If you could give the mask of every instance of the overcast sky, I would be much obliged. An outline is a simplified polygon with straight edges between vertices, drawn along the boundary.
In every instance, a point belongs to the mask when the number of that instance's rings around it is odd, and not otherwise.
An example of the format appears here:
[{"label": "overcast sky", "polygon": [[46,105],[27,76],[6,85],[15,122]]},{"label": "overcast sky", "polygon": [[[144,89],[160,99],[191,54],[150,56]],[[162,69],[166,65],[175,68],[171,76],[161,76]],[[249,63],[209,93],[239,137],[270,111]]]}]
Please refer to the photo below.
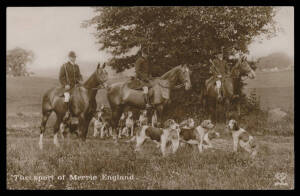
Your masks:
[{"label": "overcast sky", "polygon": [[[91,33],[95,30],[92,28],[80,28],[80,23],[84,20],[89,19],[94,16],[93,10],[89,7],[14,7],[12,8],[7,8],[7,49],[11,49],[15,47],[20,47],[32,50],[36,56],[34,63],[30,66],[32,71],[43,68],[50,68],[59,67],[62,63],[66,61],[66,57],[69,51],[73,50],[77,53],[79,61],[104,61],[108,58],[107,54],[98,51],[98,46],[95,44],[96,40]],[[249,46],[250,52],[250,57],[254,56],[255,58],[267,55],[273,52],[283,51],[293,58],[294,54],[294,11],[293,7],[282,7],[275,18],[279,25],[283,28],[284,32],[280,32],[276,37],[270,40],[265,40],[261,43],[255,42]]]}]

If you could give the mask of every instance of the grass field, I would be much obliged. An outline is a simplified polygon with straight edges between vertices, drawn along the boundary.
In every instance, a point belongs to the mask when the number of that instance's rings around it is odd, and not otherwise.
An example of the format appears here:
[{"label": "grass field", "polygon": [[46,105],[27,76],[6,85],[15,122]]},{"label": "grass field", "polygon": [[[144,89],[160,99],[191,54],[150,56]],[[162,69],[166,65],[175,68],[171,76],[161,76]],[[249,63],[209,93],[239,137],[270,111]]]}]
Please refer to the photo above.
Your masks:
[{"label": "grass field", "polygon": [[[39,150],[38,145],[39,134],[41,94],[49,88],[58,84],[57,80],[41,78],[7,78],[7,131],[7,189],[14,189],[294,189],[294,136],[265,135],[255,135],[258,145],[259,154],[253,161],[244,153],[232,154],[232,142],[221,126],[217,126],[221,134],[221,138],[213,141],[216,149],[206,151],[200,155],[196,147],[180,147],[176,154],[163,158],[154,143],[148,142],[143,146],[143,153],[133,153],[133,144],[123,143],[115,144],[112,139],[104,140],[92,138],[90,131],[87,140],[84,144],[72,136],[70,141],[61,142],[61,148],[56,148],[53,143],[53,133],[51,127],[55,119],[54,114],[50,119],[44,138],[44,151]],[[271,101],[276,102],[279,96],[283,97],[280,102],[294,102],[290,96],[281,96],[282,89],[269,91],[280,95],[270,95]],[[288,186],[274,186],[278,180],[275,176],[279,171],[287,174],[286,182]],[[105,91],[98,91],[97,98],[98,103],[107,103],[104,95]],[[107,176],[118,176],[130,176],[130,180],[120,180],[108,179]],[[83,178],[75,180],[69,176],[97,176],[95,180]],[[66,175],[64,180],[59,180],[58,176]],[[268,92],[264,90],[260,93]]]},{"label": "grass field", "polygon": [[294,110],[294,70],[285,70],[285,71],[266,73],[257,73],[256,79],[247,81],[248,85],[246,87],[245,92],[248,93],[255,87],[257,94],[260,98],[262,110],[263,109],[267,110],[271,108],[275,108],[279,107],[285,110]]}]

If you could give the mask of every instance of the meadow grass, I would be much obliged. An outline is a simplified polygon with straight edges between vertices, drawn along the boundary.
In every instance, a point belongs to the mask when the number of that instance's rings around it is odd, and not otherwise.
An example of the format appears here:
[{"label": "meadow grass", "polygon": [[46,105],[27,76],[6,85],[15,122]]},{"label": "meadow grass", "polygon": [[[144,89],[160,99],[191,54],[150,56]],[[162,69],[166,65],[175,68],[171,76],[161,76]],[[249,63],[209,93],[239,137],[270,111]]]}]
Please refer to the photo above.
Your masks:
[{"label": "meadow grass", "polygon": [[[44,147],[42,151],[38,148],[41,102],[42,93],[49,88],[57,85],[57,80],[47,80],[43,78],[8,78],[7,83],[7,116],[6,120],[7,148],[7,189],[294,189],[294,121],[292,113],[282,123],[267,124],[265,116],[250,115],[240,124],[254,135],[257,140],[259,153],[255,159],[250,159],[248,155],[242,152],[236,154],[232,153],[232,142],[230,136],[223,133],[223,127],[218,125],[217,129],[221,132],[221,138],[213,141],[216,149],[208,150],[201,154],[196,147],[180,147],[176,154],[165,157],[162,157],[161,153],[152,142],[146,142],[141,153],[133,153],[134,145],[122,142],[115,144],[112,139],[104,140],[91,138],[91,130],[85,143],[73,137],[69,141],[61,142],[61,148],[56,148],[53,143],[53,135],[52,126],[55,120],[54,114],[50,117],[44,139]],[[275,186],[274,183],[278,181],[274,175],[279,172],[286,173],[288,186]],[[29,177],[40,176],[54,176],[53,180],[16,180],[15,175],[20,175]],[[134,180],[103,180],[101,175],[120,176],[134,176]],[[90,176],[98,176],[97,180],[71,180],[69,175]],[[97,102],[107,104],[104,91],[100,90],[97,95]],[[65,180],[58,180],[57,176],[66,175]],[[285,102],[295,101],[290,97],[285,97]]]},{"label": "meadow grass", "polygon": [[[14,189],[294,189],[294,158],[293,137],[265,136],[257,137],[259,153],[255,159],[250,159],[246,153],[240,152],[235,155],[232,151],[231,140],[226,136],[214,141],[216,149],[208,150],[200,154],[197,148],[188,146],[180,147],[176,154],[163,157],[155,144],[150,141],[146,142],[141,152],[134,153],[134,143],[130,144],[122,140],[116,145],[112,139],[103,140],[90,138],[84,143],[72,136],[70,140],[60,141],[62,145],[58,148],[53,145],[52,133],[48,133],[45,138],[43,151],[38,148],[38,134],[17,137],[13,135],[7,137],[7,189]],[[288,176],[287,181],[289,186],[279,187],[274,185],[277,179],[273,176],[278,172],[285,172]],[[15,175],[30,176],[54,176],[54,180],[16,180]],[[134,176],[134,180],[108,180],[102,179],[102,175],[117,176]],[[97,176],[97,180],[72,180],[69,175],[88,176]],[[57,176],[66,175],[65,180],[58,180]]]}]

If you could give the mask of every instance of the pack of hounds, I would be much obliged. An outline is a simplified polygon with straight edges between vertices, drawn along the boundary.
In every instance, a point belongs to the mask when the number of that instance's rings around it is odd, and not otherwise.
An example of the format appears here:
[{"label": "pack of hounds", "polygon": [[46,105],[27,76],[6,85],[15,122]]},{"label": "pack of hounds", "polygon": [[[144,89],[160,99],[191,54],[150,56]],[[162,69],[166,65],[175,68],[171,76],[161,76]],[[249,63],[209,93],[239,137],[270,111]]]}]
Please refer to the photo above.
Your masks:
[{"label": "pack of hounds", "polygon": [[[113,137],[113,132],[109,122],[109,118],[105,117],[105,112],[103,104],[100,109],[96,113],[92,122],[94,130],[93,134],[94,138],[100,135],[101,139],[112,137],[124,138],[130,138],[126,143],[136,142],[135,150],[136,152],[141,151],[141,146],[144,144],[145,140],[150,140],[156,143],[158,148],[160,149],[163,156],[167,155],[167,148],[171,148],[171,153],[176,153],[179,147],[187,144],[192,145],[196,145],[201,153],[205,150],[210,148],[213,149],[214,147],[211,141],[215,138],[220,138],[220,134],[215,129],[215,125],[209,120],[204,120],[196,127],[195,122],[191,117],[178,124],[175,120],[169,119],[161,125],[156,122],[153,117],[150,125],[146,110],[142,110],[138,120],[134,120],[132,111],[128,111],[123,113],[120,119],[118,127],[118,135]],[[226,126],[225,133],[231,132],[233,144],[233,151],[236,152],[241,149],[247,152],[252,158],[256,156],[257,152],[254,137],[248,133],[245,129],[241,128],[236,120],[231,119]],[[67,124],[63,122],[61,125],[61,134],[65,133],[67,128]],[[70,127],[69,132],[74,132],[74,128]]]}]

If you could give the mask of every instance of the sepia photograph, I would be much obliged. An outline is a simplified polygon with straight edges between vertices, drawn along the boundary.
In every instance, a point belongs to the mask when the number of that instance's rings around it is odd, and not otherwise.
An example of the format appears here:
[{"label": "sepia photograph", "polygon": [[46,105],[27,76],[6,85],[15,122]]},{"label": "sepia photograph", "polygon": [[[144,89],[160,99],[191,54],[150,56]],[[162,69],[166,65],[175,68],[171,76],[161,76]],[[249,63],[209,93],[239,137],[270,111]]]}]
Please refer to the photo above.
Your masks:
[{"label": "sepia photograph", "polygon": [[80,6],[18,7],[6,7],[6,189],[11,190],[291,190],[295,189],[294,108],[294,6]]}]

